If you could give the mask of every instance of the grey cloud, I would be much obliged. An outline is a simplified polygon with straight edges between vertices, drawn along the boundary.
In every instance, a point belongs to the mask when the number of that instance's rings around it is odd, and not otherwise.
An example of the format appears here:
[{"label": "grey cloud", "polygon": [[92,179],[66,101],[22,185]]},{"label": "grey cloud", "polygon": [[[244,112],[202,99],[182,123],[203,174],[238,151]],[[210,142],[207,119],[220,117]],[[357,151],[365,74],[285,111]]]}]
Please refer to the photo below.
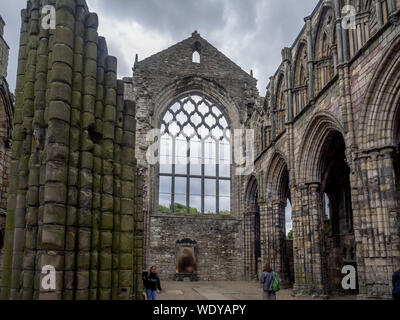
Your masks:
[{"label": "grey cloud", "polygon": [[134,20],[147,29],[169,37],[178,42],[189,36],[196,29],[208,40],[246,71],[254,70],[259,82],[260,94],[264,95],[268,78],[275,72],[281,61],[281,49],[285,46],[291,46],[304,24],[303,18],[311,13],[319,0],[284,0],[280,1],[272,0],[204,0],[200,1],[190,0],[139,0],[133,1],[123,0],[111,2],[104,0],[96,0],[100,16],[104,14],[119,20]]},{"label": "grey cloud", "polygon": [[120,21],[132,19],[151,30],[171,35],[175,38],[179,38],[187,36],[186,29],[195,30],[198,26],[202,26],[206,30],[211,30],[216,27],[216,23],[223,14],[224,8],[222,1],[206,0],[197,1],[179,0],[120,0],[116,1],[96,0],[96,5],[100,8],[102,12]]},{"label": "grey cloud", "polygon": [[[134,21],[146,29],[177,42],[187,38],[196,29],[208,40],[246,71],[254,70],[259,82],[260,95],[264,95],[268,78],[275,72],[281,61],[281,49],[285,46],[291,46],[304,24],[303,18],[311,13],[319,0],[200,0],[117,0],[113,1],[105,0],[90,0],[96,5],[96,9],[90,8],[98,13],[100,20],[104,17],[118,21]],[[6,22],[5,37],[11,48],[8,75],[8,80],[12,89],[14,89],[17,62],[20,21],[19,12],[26,4],[26,0],[18,0],[12,1],[0,0],[8,4],[3,5],[1,14]],[[117,42],[125,39],[119,39],[109,44],[109,52],[119,58],[119,75],[130,75],[133,61],[125,61]],[[135,51],[128,55],[134,57]]]}]

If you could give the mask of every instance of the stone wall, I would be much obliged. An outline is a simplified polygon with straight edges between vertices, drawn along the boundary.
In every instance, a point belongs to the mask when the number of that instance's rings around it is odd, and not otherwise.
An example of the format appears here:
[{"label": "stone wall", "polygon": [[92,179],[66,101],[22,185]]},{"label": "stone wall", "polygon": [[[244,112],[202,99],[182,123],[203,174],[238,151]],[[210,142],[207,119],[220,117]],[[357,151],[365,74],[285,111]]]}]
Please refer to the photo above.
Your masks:
[{"label": "stone wall", "polygon": [[[135,162],[135,103],[125,99],[125,83],[117,78],[117,59],[109,55],[105,39],[98,36],[98,18],[96,14],[90,13],[84,0],[46,1],[33,0],[28,2],[21,14],[22,22],[18,65],[11,165],[1,292],[1,299],[70,299],[92,300],[126,299],[141,298],[142,237],[141,186]],[[56,270],[56,290],[46,290],[40,285],[42,267],[51,264]],[[48,4],[56,7],[56,30],[42,28],[41,21],[41,7]]]},{"label": "stone wall", "polygon": [[[264,188],[260,197],[262,260],[271,262],[279,274],[285,274],[285,264],[282,258],[284,211],[284,204],[289,197],[292,205],[295,282],[294,293],[301,295],[327,295],[331,290],[340,289],[341,268],[346,264],[356,265],[359,285],[358,292],[360,298],[391,298],[391,275],[400,266],[400,247],[398,167],[399,139],[398,127],[400,104],[398,98],[399,82],[398,78],[400,33],[399,24],[400,9],[398,2],[391,0],[384,1],[360,2],[356,5],[357,15],[355,30],[342,28],[341,1],[336,0],[329,3],[320,2],[310,16],[305,18],[305,25],[292,46],[282,50],[282,64],[270,79],[264,103],[257,106],[247,122],[248,127],[258,127],[256,150],[261,150],[256,161],[254,175],[257,179],[259,189]],[[332,219],[326,222],[324,203],[324,193],[335,185],[329,177],[333,152],[330,147],[333,138],[342,137],[345,151],[335,154],[344,160],[348,170],[338,170],[332,176],[347,182],[351,199],[336,202],[340,229],[345,231],[339,234],[332,234]],[[285,178],[283,167],[287,168],[288,182]],[[351,217],[351,223],[344,220],[345,215]],[[281,126],[283,109],[285,125]],[[246,266],[253,262],[245,261]]]},{"label": "stone wall", "polygon": [[9,53],[9,47],[5,40],[4,39],[4,29],[5,23],[2,17],[0,15],[0,79],[8,77],[7,76],[8,59]]},{"label": "stone wall", "polygon": [[[189,223],[190,218],[176,217],[176,224],[182,224],[181,230],[177,229],[175,237],[163,238],[168,230],[168,224],[163,228],[154,228],[153,223],[161,224],[174,218],[167,214],[163,220],[158,211],[158,182],[157,165],[149,165],[146,159],[148,148],[155,141],[147,136],[151,129],[160,128],[162,118],[167,108],[177,99],[189,94],[199,93],[209,99],[224,111],[232,129],[241,129],[249,111],[258,100],[257,81],[251,74],[245,72],[228,58],[214,47],[196,31],[192,36],[163,51],[141,61],[137,60],[134,67],[131,94],[136,103],[137,109],[136,153],[139,167],[144,177],[145,244],[145,268],[149,268],[152,263],[161,263],[169,277],[176,272],[175,259],[171,254],[175,249],[176,243],[180,235],[191,238],[202,244],[201,253],[210,257],[217,257],[213,248],[223,241],[231,229],[220,225],[220,220],[216,217],[210,216],[205,219],[194,218],[197,224],[198,232],[193,224]],[[235,245],[231,244],[235,259],[228,261],[234,263],[230,268],[221,258],[217,259],[223,266],[221,280],[228,279],[242,279],[244,275],[243,258],[242,260],[244,243],[241,241],[243,229],[243,212],[239,209],[243,177],[232,175],[232,181],[231,200],[232,218],[241,222],[236,225],[235,236]],[[221,233],[221,239],[216,243],[208,237],[207,227],[214,226],[219,226]],[[203,279],[211,278],[211,267],[204,264],[201,271]],[[200,54],[200,63],[192,62],[192,54],[197,50]],[[167,251],[167,255],[159,259],[154,254],[161,254],[161,247]],[[161,244],[155,240],[164,239]]]},{"label": "stone wall", "polygon": [[[9,48],[3,37],[5,22],[0,15],[0,271],[2,268],[4,239],[6,219],[6,213],[8,193],[8,185],[9,183],[8,178],[10,166],[11,154],[11,136],[13,116],[13,97],[9,89],[8,84],[5,78],[7,75],[7,71]],[[1,271],[0,273],[0,285],[1,283]]]},{"label": "stone wall", "polygon": [[149,260],[151,265],[156,265],[159,273],[162,279],[174,280],[177,272],[177,242],[185,239],[189,239],[196,242],[197,256],[197,275],[200,281],[224,281],[229,280],[233,281],[242,278],[242,271],[240,267],[241,258],[240,251],[242,245],[239,232],[241,222],[240,220],[229,218],[219,218],[221,219],[195,216],[178,216],[152,215],[150,223],[151,229],[150,255]]}]

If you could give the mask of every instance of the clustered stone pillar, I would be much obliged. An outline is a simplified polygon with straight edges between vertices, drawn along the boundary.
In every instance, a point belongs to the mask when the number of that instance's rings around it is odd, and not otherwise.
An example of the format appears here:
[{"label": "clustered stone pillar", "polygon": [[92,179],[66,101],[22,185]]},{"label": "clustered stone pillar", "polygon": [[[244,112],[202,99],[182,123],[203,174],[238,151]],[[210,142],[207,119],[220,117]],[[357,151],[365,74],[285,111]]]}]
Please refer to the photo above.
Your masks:
[{"label": "clustered stone pillar", "polygon": [[286,203],[279,200],[275,201],[270,201],[264,204],[260,205],[261,216],[262,218],[261,223],[262,245],[263,250],[262,255],[262,262],[270,264],[271,268],[278,273],[282,283],[282,287],[289,287],[290,283],[288,277],[288,273],[286,269],[286,245],[285,222],[285,209]]},{"label": "clustered stone pillar", "polygon": [[257,263],[255,254],[256,234],[256,212],[250,212],[252,211],[244,213],[244,228],[245,226],[244,235],[245,239],[244,240],[245,244],[244,257],[246,270],[245,274],[249,276],[249,280],[257,277]]},{"label": "clustered stone pillar", "polygon": [[307,31],[307,55],[308,77],[308,98],[310,102],[314,97],[314,52],[312,42],[313,44],[312,31],[312,26],[311,17],[306,17],[305,19]]},{"label": "clustered stone pillar", "polygon": [[324,265],[324,249],[322,212],[319,188],[319,184],[313,184],[311,185],[299,186],[295,188],[292,196],[293,202],[293,228],[294,248],[295,278],[294,293],[297,295],[314,295],[321,296],[326,294],[327,290],[326,286],[327,282],[325,273],[323,269]]},{"label": "clustered stone pillar", "polygon": [[276,104],[275,100],[276,96],[275,91],[275,79],[272,77],[270,77],[270,107],[271,127],[271,138],[273,141],[276,137],[276,120],[275,122],[276,116],[275,117],[276,110]]},{"label": "clustered stone pillar", "polygon": [[[10,184],[1,293],[1,299],[92,299],[126,299],[141,298],[140,277],[142,266],[143,227],[141,189],[141,181],[137,173],[135,154],[135,136],[136,124],[134,103],[124,99],[124,81],[117,81],[117,59],[108,55],[105,39],[97,36],[98,19],[96,14],[90,13],[84,0],[31,0],[22,12],[22,22],[16,94]],[[41,22],[41,10],[44,5],[53,5],[56,10],[56,30],[43,29]],[[43,266],[53,266],[56,271],[56,289],[49,289],[42,286]]]},{"label": "clustered stone pillar", "polygon": [[286,124],[293,121],[294,114],[293,110],[292,95],[292,75],[291,68],[292,62],[291,49],[285,47],[282,51],[282,59],[284,66],[285,88],[286,113],[285,118],[285,122]]},{"label": "clustered stone pillar", "polygon": [[394,170],[393,156],[394,151],[391,147],[380,150],[376,150],[360,155],[356,160],[357,173],[352,188],[352,193],[355,235],[357,248],[357,263],[359,283],[359,291],[361,297],[391,298],[391,279],[393,270],[397,270],[400,263],[399,232],[397,191],[396,190],[396,178]]}]

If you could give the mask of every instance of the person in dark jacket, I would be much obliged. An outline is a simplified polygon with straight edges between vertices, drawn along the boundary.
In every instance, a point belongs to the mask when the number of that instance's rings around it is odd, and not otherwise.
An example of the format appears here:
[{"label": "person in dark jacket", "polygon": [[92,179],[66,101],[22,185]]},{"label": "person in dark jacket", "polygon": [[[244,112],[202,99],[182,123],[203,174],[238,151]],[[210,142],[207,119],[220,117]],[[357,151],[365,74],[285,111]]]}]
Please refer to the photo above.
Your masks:
[{"label": "person in dark jacket", "polygon": [[394,273],[392,278],[393,288],[393,299],[396,300],[400,300],[400,270],[398,270],[398,271]]},{"label": "person in dark jacket", "polygon": [[261,277],[261,282],[263,285],[263,300],[276,300],[276,295],[272,287],[273,287],[274,273],[272,269],[268,263],[265,267]]},{"label": "person in dark jacket", "polygon": [[162,290],[159,277],[157,273],[156,272],[156,267],[152,266],[150,270],[150,272],[144,272],[142,276],[143,280],[144,287],[146,291],[147,300],[156,300],[156,296],[162,292]]}]

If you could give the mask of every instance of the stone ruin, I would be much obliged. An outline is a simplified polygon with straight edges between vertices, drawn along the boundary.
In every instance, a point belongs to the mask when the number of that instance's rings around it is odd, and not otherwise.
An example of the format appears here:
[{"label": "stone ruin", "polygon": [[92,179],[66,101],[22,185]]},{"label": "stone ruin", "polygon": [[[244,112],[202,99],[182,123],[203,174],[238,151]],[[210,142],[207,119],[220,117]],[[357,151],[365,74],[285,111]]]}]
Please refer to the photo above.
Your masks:
[{"label": "stone ruin", "polygon": [[[90,12],[84,0],[31,0],[22,12],[22,22],[19,52],[9,190],[1,288],[1,299],[124,299],[141,298],[142,244],[141,182],[137,170],[135,156],[135,103],[125,98],[125,82],[117,79],[117,59],[108,54],[106,40],[98,35],[98,16]],[[41,285],[43,266],[54,266],[56,273],[56,290],[45,291]],[[41,21],[44,15],[41,9],[45,5],[54,5],[56,10],[56,30],[42,28]]]}]

